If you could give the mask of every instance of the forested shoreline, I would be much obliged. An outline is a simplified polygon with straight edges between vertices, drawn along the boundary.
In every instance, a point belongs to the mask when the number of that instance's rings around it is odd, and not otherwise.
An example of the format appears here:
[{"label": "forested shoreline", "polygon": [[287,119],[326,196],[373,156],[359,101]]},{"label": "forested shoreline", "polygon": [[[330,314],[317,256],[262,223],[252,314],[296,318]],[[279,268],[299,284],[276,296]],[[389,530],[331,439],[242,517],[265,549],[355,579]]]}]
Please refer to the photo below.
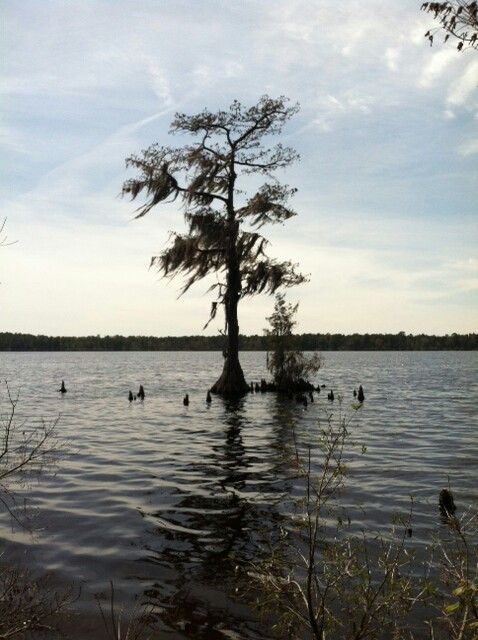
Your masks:
[{"label": "forested shoreline", "polygon": [[[0,336],[0,351],[223,351],[225,344],[224,337],[220,335],[214,336],[169,336],[165,337],[145,336],[84,336],[80,337],[62,336],[50,336],[3,332]],[[307,333],[294,336],[295,348],[306,351],[390,351],[474,350],[478,349],[478,333],[438,336],[421,334],[417,335],[401,333],[395,334],[315,334]],[[259,335],[244,336],[240,335],[239,340],[240,351],[268,351],[270,340],[269,336]]]}]

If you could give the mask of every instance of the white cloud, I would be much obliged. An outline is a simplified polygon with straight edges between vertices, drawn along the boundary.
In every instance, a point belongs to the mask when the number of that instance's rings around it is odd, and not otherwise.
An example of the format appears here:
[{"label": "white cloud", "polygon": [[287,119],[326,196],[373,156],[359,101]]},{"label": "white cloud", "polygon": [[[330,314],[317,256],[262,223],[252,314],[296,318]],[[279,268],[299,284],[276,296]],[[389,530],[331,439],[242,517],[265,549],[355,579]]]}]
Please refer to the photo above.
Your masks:
[{"label": "white cloud", "polygon": [[385,52],[385,59],[387,66],[390,70],[394,72],[398,70],[398,61],[400,57],[400,49],[396,48],[388,47]]},{"label": "white cloud", "polygon": [[328,132],[332,131],[339,121],[352,115],[367,115],[371,113],[375,100],[373,96],[360,95],[353,91],[348,91],[339,96],[331,95],[319,96],[308,104],[309,109],[314,106],[316,114],[312,122],[324,132]]},{"label": "white cloud", "polygon": [[449,67],[457,63],[457,54],[456,50],[446,49],[441,49],[443,50],[434,51],[422,70],[419,77],[419,86],[425,88],[429,88],[433,86],[438,82],[442,81],[443,76]]},{"label": "white cloud", "polygon": [[13,151],[16,153],[24,154],[29,152],[25,137],[21,132],[6,125],[0,125],[0,148]]},{"label": "white cloud", "polygon": [[168,107],[174,104],[174,100],[172,96],[170,83],[164,71],[152,57],[144,56],[144,58],[151,76],[151,80],[153,89],[158,97],[165,106]]},{"label": "white cloud", "polygon": [[196,84],[202,87],[205,85],[218,85],[222,81],[226,79],[234,79],[240,77],[243,72],[243,66],[241,63],[231,60],[222,61],[218,60],[213,63],[198,65],[193,71],[193,76]]},{"label": "white cloud", "polygon": [[469,102],[472,97],[476,95],[478,87],[478,61],[473,61],[468,63],[464,72],[458,79],[451,84],[447,99],[448,103],[452,105],[461,106]]},{"label": "white cloud", "polygon": [[474,138],[476,139],[469,140],[463,143],[459,148],[459,153],[464,156],[470,156],[478,153],[478,138]]}]

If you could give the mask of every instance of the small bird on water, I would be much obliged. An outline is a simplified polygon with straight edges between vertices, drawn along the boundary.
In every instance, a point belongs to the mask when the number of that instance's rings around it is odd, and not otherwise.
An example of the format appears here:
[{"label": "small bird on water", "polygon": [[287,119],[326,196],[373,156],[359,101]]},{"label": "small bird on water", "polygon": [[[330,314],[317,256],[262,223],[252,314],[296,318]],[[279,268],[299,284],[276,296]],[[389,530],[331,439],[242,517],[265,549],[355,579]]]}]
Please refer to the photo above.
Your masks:
[{"label": "small bird on water", "polygon": [[131,390],[130,389],[128,396],[129,403],[130,402],[134,401],[133,400],[133,394]]},{"label": "small bird on water", "polygon": [[328,394],[328,400],[333,401],[334,401],[334,394],[332,389]]},{"label": "small bird on water", "polygon": [[67,390],[65,386],[64,380],[62,380],[61,386],[59,390],[58,391],[63,394],[67,392]]},{"label": "small bird on water", "polygon": [[207,404],[211,404],[212,400],[211,394],[209,390],[207,391],[206,402]]},{"label": "small bird on water", "polygon": [[190,395],[186,394],[183,399],[183,405],[185,406],[189,406],[189,396]]},{"label": "small bird on water", "polygon": [[141,386],[140,384],[138,393],[137,395],[140,400],[144,400],[145,396],[144,388],[142,384]]},{"label": "small bird on water", "polygon": [[363,403],[365,398],[364,395],[364,393],[362,385],[360,385],[359,388],[357,398],[360,403]]}]

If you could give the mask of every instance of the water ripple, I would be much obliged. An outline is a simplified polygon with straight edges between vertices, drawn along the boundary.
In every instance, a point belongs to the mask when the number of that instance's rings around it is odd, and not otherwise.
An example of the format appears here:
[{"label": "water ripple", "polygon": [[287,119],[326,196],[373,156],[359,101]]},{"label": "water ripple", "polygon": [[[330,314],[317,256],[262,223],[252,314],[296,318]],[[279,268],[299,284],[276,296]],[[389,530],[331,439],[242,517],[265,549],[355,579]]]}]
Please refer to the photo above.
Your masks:
[{"label": "water ripple", "polygon": [[[301,493],[287,462],[292,446],[292,424],[301,443],[315,444],[318,434],[317,419],[331,408],[326,398],[328,387],[343,398],[343,410],[354,414],[352,389],[362,383],[367,400],[351,426],[353,438],[368,451],[351,456],[350,479],[345,496],[355,526],[376,531],[387,531],[394,513],[408,511],[410,494],[415,500],[414,542],[423,545],[438,522],[436,502],[439,489],[450,481],[462,506],[476,501],[478,362],[476,353],[382,353],[346,352],[328,353],[318,379],[327,385],[307,410],[269,395],[254,394],[235,404],[216,399],[207,407],[204,394],[221,366],[220,353],[127,353],[36,353],[0,354],[0,377],[21,390],[18,420],[54,419],[61,412],[58,431],[70,452],[55,475],[34,483],[29,492],[32,504],[39,508],[38,531],[34,537],[13,529],[6,515],[0,517],[0,534],[9,556],[23,561],[36,570],[53,572],[60,583],[79,582],[84,585],[78,609],[86,618],[95,616],[92,593],[105,591],[111,578],[115,583],[119,602],[142,594],[164,611],[164,638],[222,639],[233,636],[252,639],[263,637],[259,620],[234,594],[234,567],[253,558],[263,530],[283,524],[292,527],[293,499]],[[265,354],[246,353],[242,357],[248,381],[264,377]],[[127,393],[145,384],[146,402],[128,404]],[[64,398],[55,391],[63,378],[69,391]],[[93,637],[80,623],[77,638]],[[190,394],[190,407],[181,405],[184,392]],[[178,619],[178,601],[187,605]]]}]

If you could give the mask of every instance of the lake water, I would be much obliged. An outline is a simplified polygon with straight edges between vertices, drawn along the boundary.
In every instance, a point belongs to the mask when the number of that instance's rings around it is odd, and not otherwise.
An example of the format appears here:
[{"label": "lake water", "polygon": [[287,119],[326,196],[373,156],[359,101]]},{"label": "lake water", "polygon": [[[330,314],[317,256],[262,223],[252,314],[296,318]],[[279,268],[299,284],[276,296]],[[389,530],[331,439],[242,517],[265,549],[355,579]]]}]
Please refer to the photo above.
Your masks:
[{"label": "lake water", "polygon": [[[407,511],[411,494],[415,500],[414,545],[423,544],[440,524],[437,507],[438,491],[450,481],[459,507],[477,503],[478,467],[478,354],[471,352],[327,352],[316,380],[328,386],[307,409],[271,394],[251,394],[235,405],[214,397],[210,408],[205,403],[206,390],[219,375],[223,360],[220,353],[119,352],[111,353],[0,353],[0,376],[21,392],[17,419],[50,420],[61,414],[57,432],[64,442],[64,452],[55,476],[44,476],[27,491],[33,506],[38,509],[34,535],[13,527],[9,516],[0,513],[0,541],[5,557],[41,573],[49,572],[57,585],[81,585],[81,594],[74,607],[71,638],[96,640],[104,635],[90,630],[99,620],[94,594],[107,594],[112,579],[118,603],[145,601],[156,604],[162,617],[160,638],[210,640],[270,637],[244,599],[235,593],[235,571],[257,557],[256,540],[288,518],[293,484],[289,460],[293,427],[300,442],[315,443],[318,419],[326,410],[340,411],[337,399],[332,408],[325,395],[329,388],[343,398],[341,411],[354,416],[351,428],[354,439],[368,451],[353,461],[346,495],[354,523],[369,530],[388,531],[394,513]],[[264,353],[247,352],[240,356],[248,381],[266,377]],[[352,390],[362,383],[367,397],[361,411],[352,410]],[[127,394],[141,384],[145,385],[146,401],[129,403]],[[63,378],[69,391],[63,396],[55,391]],[[1,390],[2,415],[7,412],[6,397]],[[183,407],[182,397],[188,391],[190,407]]]}]

